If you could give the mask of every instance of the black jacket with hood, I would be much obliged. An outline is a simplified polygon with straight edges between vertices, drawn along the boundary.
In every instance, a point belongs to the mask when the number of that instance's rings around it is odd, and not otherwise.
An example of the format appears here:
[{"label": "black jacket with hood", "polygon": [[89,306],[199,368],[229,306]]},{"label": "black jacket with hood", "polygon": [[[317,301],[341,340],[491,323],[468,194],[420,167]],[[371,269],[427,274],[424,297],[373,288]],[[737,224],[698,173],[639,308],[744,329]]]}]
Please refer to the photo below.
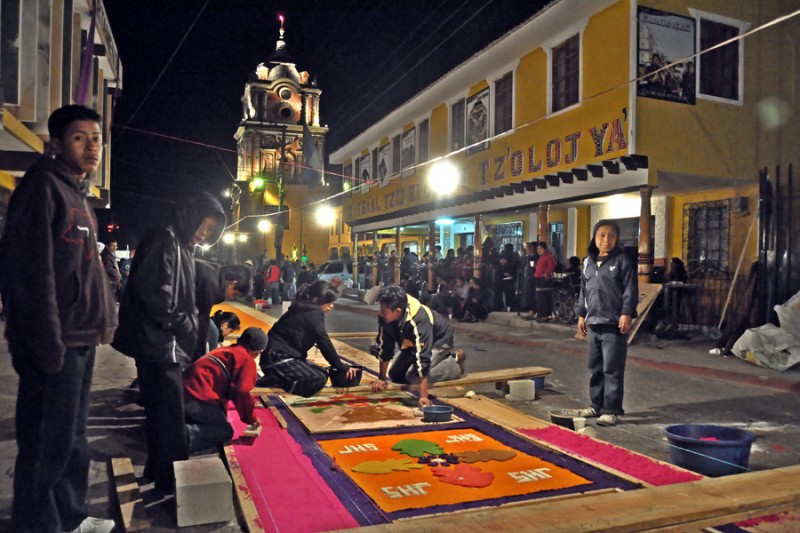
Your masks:
[{"label": "black jacket with hood", "polygon": [[2,243],[2,260],[3,300],[7,310],[7,325],[4,331],[13,357],[30,356],[38,369],[44,373],[58,373],[61,369],[66,348],[81,347],[109,343],[117,323],[115,299],[111,292],[106,273],[98,257],[97,224],[93,211],[86,201],[88,178],[80,183],[70,168],[57,159],[42,157],[25,174],[10,200]]},{"label": "black jacket with hood", "polygon": [[[327,362],[341,372],[345,372],[350,368],[339,357],[325,328],[324,313],[319,305],[312,302],[294,301],[288,310],[269,330],[267,350],[283,358],[307,359],[307,351],[316,345]],[[262,357],[262,366],[269,361]]]},{"label": "black jacket with hood", "polygon": [[179,363],[183,366],[188,365],[195,351],[198,332],[198,318],[195,296],[195,260],[189,243],[204,219],[210,216],[219,220],[215,232],[205,243],[214,243],[221,236],[226,220],[222,207],[214,197],[207,193],[200,193],[175,210],[172,222],[149,233],[137,248],[119,310],[119,325],[112,344],[115,349],[142,362],[157,363]]}]

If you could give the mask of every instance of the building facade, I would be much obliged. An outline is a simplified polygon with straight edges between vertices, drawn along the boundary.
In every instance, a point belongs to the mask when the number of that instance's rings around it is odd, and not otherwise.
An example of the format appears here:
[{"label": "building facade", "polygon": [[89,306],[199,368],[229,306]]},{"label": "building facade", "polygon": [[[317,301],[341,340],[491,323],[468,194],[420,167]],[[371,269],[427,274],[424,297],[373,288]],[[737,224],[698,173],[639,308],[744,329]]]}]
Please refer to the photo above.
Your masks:
[{"label": "building facade", "polygon": [[308,72],[298,70],[287,49],[282,17],[281,28],[275,51],[267,61],[258,65],[245,86],[243,98],[243,117],[234,137],[237,143],[238,167],[235,187],[241,191],[230,235],[238,247],[238,257],[234,259],[287,257],[294,260],[304,256],[319,261],[327,257],[329,227],[318,224],[314,213],[331,193],[324,180],[322,169],[325,153],[325,135],[329,128],[320,124],[320,98],[322,91]]},{"label": "building facade", "polygon": [[20,177],[46,149],[48,140],[47,121],[52,111],[67,104],[80,103],[99,111],[103,119],[104,145],[103,161],[92,178],[91,196],[94,207],[107,207],[110,200],[110,148],[113,102],[122,89],[122,66],[102,0],[3,0],[0,4],[0,103],[2,107],[2,125],[0,129],[0,214],[4,220],[9,197]]},{"label": "building facade", "polygon": [[800,34],[799,1],[737,2],[709,0],[654,2],[627,0],[561,0],[552,3],[332,153],[330,162],[342,165],[351,190],[343,200],[343,218],[352,228],[358,251],[369,252],[375,235],[395,234],[399,242],[407,232],[428,235],[424,250],[434,241],[445,249],[474,244],[478,270],[481,244],[488,236],[499,249],[506,243],[546,241],[563,264],[569,256],[585,256],[592,226],[601,219],[613,219],[621,226],[623,246],[638,258],[640,278],[645,283],[674,257],[683,259],[691,273],[711,272],[730,279],[741,256],[752,262],[757,252],[756,239],[746,239],[757,207],[758,174],[761,167],[790,163],[798,153],[800,126],[790,118],[797,98]]}]

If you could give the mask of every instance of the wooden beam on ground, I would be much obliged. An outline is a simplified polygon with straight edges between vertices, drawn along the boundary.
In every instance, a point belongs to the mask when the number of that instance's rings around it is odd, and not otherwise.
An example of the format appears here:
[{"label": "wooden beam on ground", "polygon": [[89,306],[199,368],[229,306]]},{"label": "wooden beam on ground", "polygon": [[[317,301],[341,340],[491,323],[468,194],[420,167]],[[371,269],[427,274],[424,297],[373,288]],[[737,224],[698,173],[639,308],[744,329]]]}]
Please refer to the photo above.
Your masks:
[{"label": "wooden beam on ground", "polygon": [[377,335],[377,331],[373,331],[371,332],[339,332],[329,333],[329,337],[333,339],[334,338],[375,338]]},{"label": "wooden beam on ground", "polygon": [[125,531],[129,532],[146,530],[152,527],[150,523],[135,474],[131,458],[111,458],[111,465],[114,478],[115,490]]},{"label": "wooden beam on ground", "polygon": [[594,532],[622,533],[640,531],[685,531],[720,525],[800,509],[800,465],[776,469],[701,480],[619,493],[593,495],[583,498],[558,501],[535,502],[515,507],[478,510],[474,512],[455,513],[361,528],[357,532],[436,532],[500,530],[507,531],[529,531],[534,523],[536,529],[551,533]]},{"label": "wooden beam on ground", "polygon": [[259,515],[240,465],[236,456],[233,445],[228,445],[224,447],[224,455],[227,466],[232,478],[241,519],[246,523],[246,530],[250,533],[255,533],[264,532]]},{"label": "wooden beam on ground", "polygon": [[[497,382],[503,382],[515,379],[522,379],[546,376],[552,373],[552,369],[535,366],[477,372],[466,374],[459,378],[454,380],[439,382],[429,385],[429,389],[461,386]],[[355,387],[345,388],[324,387],[317,395],[350,393],[355,392],[371,392],[370,385],[360,385]],[[287,394],[281,389],[257,387],[252,390],[251,394],[257,395],[268,394]],[[386,390],[391,391],[398,390],[414,390],[415,386],[393,383],[389,383]]]}]

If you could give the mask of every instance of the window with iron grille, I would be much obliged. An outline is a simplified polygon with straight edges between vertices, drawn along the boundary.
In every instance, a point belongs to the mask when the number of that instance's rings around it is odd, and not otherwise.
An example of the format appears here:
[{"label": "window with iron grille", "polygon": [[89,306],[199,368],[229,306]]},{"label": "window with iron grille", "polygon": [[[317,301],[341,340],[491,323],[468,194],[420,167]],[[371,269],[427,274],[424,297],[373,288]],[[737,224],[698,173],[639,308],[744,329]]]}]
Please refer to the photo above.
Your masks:
[{"label": "window with iron grille", "polygon": [[512,126],[513,83],[513,74],[510,72],[494,82],[495,89],[494,130],[495,135],[511,130]]},{"label": "window with iron grille", "polygon": [[690,272],[696,272],[708,274],[728,272],[729,222],[728,204],[725,200],[720,202],[693,203],[684,205],[684,232],[683,236],[684,248],[684,254],[687,260],[687,267]]},{"label": "window with iron grille", "polygon": [[[739,100],[739,64],[740,42],[733,42],[700,55],[700,94],[733,100]],[[715,45],[735,37],[739,35],[739,28],[726,24],[701,18],[700,25],[700,49],[705,50]]]},{"label": "window with iron grille", "polygon": [[551,84],[552,90],[552,112],[562,110],[579,102],[580,65],[580,34],[577,34],[552,49],[552,63]]},{"label": "window with iron grille", "polygon": [[458,150],[464,147],[465,143],[465,99],[462,98],[451,106],[450,134],[451,142],[451,150],[454,151]]}]

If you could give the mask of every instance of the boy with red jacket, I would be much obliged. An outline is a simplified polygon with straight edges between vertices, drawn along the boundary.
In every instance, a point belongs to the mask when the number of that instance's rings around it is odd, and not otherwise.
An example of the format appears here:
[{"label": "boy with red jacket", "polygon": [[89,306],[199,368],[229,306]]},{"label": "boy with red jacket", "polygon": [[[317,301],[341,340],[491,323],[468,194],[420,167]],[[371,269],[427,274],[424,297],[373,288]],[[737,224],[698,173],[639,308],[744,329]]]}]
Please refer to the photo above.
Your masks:
[{"label": "boy with red jacket", "polygon": [[221,445],[233,438],[234,432],[227,419],[227,405],[229,401],[233,402],[242,421],[247,424],[257,424],[258,420],[254,413],[255,402],[250,393],[256,384],[257,368],[254,360],[267,345],[267,335],[258,327],[250,327],[243,332],[236,345],[220,347],[197,359],[184,373],[184,383],[186,425],[189,442],[189,453]]}]

